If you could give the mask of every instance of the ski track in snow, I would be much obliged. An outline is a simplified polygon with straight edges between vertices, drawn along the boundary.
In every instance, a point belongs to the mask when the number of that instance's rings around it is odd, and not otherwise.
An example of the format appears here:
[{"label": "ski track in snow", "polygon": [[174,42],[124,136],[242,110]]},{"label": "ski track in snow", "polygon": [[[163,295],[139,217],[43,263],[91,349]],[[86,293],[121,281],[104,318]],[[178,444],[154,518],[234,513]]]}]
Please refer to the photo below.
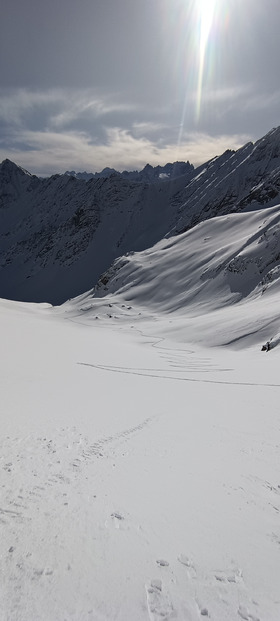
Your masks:
[{"label": "ski track in snow", "polygon": [[[161,369],[146,369],[127,367],[123,367],[81,362],[77,362],[77,364],[109,372],[140,376],[141,377],[147,377],[177,381],[202,383],[213,384],[235,385],[238,386],[271,387],[280,387],[280,384],[255,382],[239,382],[223,380],[213,380],[201,378],[196,378],[182,377],[163,374],[167,372]],[[218,370],[222,372],[226,370]]]}]

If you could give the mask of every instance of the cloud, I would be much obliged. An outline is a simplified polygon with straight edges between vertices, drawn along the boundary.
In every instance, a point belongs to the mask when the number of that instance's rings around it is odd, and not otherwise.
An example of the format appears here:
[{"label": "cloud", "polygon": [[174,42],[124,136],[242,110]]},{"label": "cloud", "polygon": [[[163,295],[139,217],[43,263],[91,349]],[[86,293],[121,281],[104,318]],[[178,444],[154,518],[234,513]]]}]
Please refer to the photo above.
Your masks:
[{"label": "cloud", "polygon": [[[221,104],[227,108],[229,107],[235,109],[239,106],[242,110],[243,114],[252,111],[260,111],[267,110],[279,105],[280,101],[280,90],[278,89],[271,91],[259,91],[253,83],[248,83],[245,85],[230,86],[218,89],[205,89],[203,93],[203,102],[208,105],[210,103],[217,105]],[[193,93],[191,97],[196,97]]]},{"label": "cloud", "polygon": [[110,115],[116,115],[128,113],[134,110],[134,106],[127,102],[116,101],[116,97],[110,96],[103,97],[97,95],[91,91],[85,90],[73,93],[67,97],[63,92],[62,97],[63,106],[61,110],[50,118],[50,126],[53,127],[61,128],[74,123],[82,119],[95,120]]},{"label": "cloud", "polygon": [[148,121],[144,121],[142,122],[134,122],[132,126],[132,131],[133,135],[138,137],[139,136],[141,137],[146,136],[152,134],[165,132],[168,128],[167,124],[156,122]]},{"label": "cloud", "polygon": [[88,118],[101,118],[109,114],[126,113],[134,109],[134,105],[128,102],[118,101],[118,97],[116,94],[106,95],[100,95],[92,89],[49,89],[41,91],[23,89],[5,90],[0,91],[0,119],[12,125],[25,125],[28,121],[28,114],[41,111],[42,123],[46,116],[45,123],[48,128],[65,126],[77,121],[81,118],[88,116]]},{"label": "cloud", "polygon": [[[183,155],[185,152],[185,157],[182,157],[183,160],[188,159],[193,165],[197,166],[218,155],[222,154],[225,150],[230,149],[236,150],[251,140],[251,137],[247,134],[225,134],[216,136],[212,136],[206,133],[192,132],[192,133],[183,135],[181,143],[178,149],[179,154]],[[171,147],[171,145],[165,149],[166,155],[171,148]]]},{"label": "cloud", "polygon": [[184,161],[188,160],[196,166],[223,152],[228,148],[238,148],[250,139],[247,135],[223,135],[217,137],[199,133],[183,134],[180,145],[173,143],[160,146],[150,138],[133,136],[131,132],[117,127],[104,129],[106,140],[101,144],[94,144],[90,136],[84,132],[24,131],[15,134],[12,138],[12,146],[8,151],[0,148],[0,159],[8,157],[34,174],[43,175],[48,175],[67,170],[77,170],[98,171],[107,166],[113,167],[118,170],[131,169],[140,169],[148,162],[152,165],[164,164],[171,161],[179,160]]},{"label": "cloud", "polygon": [[[181,103],[175,102],[172,107],[163,104],[156,109],[140,104],[134,104],[119,93],[103,94],[93,89],[57,89],[37,90],[17,89],[0,91],[0,125],[1,129],[0,150],[0,159],[10,158],[31,172],[40,175],[49,175],[57,172],[61,173],[68,169],[94,171],[100,170],[107,166],[120,170],[127,169],[140,169],[147,163],[154,165],[181,160],[198,165],[229,148],[236,149],[252,138],[246,131],[235,132],[233,121],[231,133],[226,130],[226,110],[230,108],[233,101],[247,101],[244,88],[233,87],[212,91],[205,91],[204,98],[206,109],[207,103],[215,109],[215,117],[212,115],[211,134],[201,122],[199,129],[191,123],[187,113],[182,121]],[[255,105],[261,106],[264,101],[264,96],[256,98],[252,92],[250,102]],[[246,92],[252,91],[248,85]]]},{"label": "cloud", "polygon": [[23,125],[27,114],[36,109],[41,108],[43,111],[46,107],[51,111],[53,105],[63,104],[62,92],[57,90],[37,91],[31,91],[24,89],[14,89],[12,90],[4,89],[0,91],[0,119],[13,126]]},{"label": "cloud", "polygon": [[12,139],[13,146],[9,151],[0,149],[0,158],[8,157],[32,172],[41,175],[47,175],[59,172],[63,172],[67,169],[73,169],[93,171],[100,170],[106,166],[111,166],[118,169],[142,167],[151,152],[152,143],[144,138],[135,139],[128,131],[117,128],[110,128],[105,130],[106,142],[99,144],[93,144],[90,136],[82,132],[38,132],[24,131],[16,134]]},{"label": "cloud", "polygon": [[[220,88],[213,89],[205,88],[202,94],[203,101],[207,103],[213,102],[214,103],[218,103],[235,102],[240,101],[240,98],[247,99],[250,94],[252,94],[253,90],[251,84],[245,85],[236,85],[228,86]],[[197,95],[196,93],[192,93],[192,97],[196,99]]]},{"label": "cloud", "polygon": [[255,111],[261,111],[272,110],[276,108],[278,113],[280,101],[280,90],[276,90],[275,92],[269,92],[271,93],[266,92],[260,93],[257,92],[253,94],[243,103],[244,109],[246,112]]}]

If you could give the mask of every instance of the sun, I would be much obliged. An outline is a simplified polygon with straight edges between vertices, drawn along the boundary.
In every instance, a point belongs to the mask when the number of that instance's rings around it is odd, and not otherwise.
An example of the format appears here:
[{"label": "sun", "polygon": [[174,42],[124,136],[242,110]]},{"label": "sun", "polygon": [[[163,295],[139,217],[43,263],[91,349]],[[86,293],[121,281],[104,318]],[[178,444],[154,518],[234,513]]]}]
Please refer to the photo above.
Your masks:
[{"label": "sun", "polygon": [[215,11],[217,0],[197,0],[197,5],[200,22],[201,36],[201,46],[206,46],[208,38],[211,28]]},{"label": "sun", "polygon": [[217,0],[196,0],[197,6],[198,15],[199,33],[199,69],[198,74],[197,97],[197,105],[196,114],[198,120],[199,119],[201,102],[203,77],[205,61],[205,57],[207,46],[208,41],[212,26],[217,2]]}]

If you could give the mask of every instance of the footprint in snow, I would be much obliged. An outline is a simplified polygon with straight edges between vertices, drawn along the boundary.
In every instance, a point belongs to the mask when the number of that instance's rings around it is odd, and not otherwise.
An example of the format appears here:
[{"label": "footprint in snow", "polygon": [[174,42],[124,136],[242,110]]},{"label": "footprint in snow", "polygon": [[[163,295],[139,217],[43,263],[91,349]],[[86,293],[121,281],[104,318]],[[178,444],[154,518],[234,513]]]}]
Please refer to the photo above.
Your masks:
[{"label": "footprint in snow", "polygon": [[180,563],[188,567],[193,567],[193,564],[189,557],[183,554],[181,554],[180,556],[179,554],[178,560]]},{"label": "footprint in snow", "polygon": [[119,513],[115,512],[111,514],[112,519],[113,518],[116,518],[118,520],[122,520],[125,518]]},{"label": "footprint in snow", "polygon": [[220,582],[227,583],[225,582],[232,583],[238,583],[242,582],[243,579],[242,574],[242,570],[238,568],[234,569],[230,573],[226,574],[223,572],[217,572],[215,575],[216,580]]},{"label": "footprint in snow", "polygon": [[202,606],[201,605],[198,601],[197,603],[199,610],[201,616],[205,617],[209,617],[209,613],[207,608]]},{"label": "footprint in snow", "polygon": [[183,554],[180,554],[178,558],[178,561],[183,565],[188,568],[189,573],[190,577],[195,578],[197,573],[193,562],[189,557]]},{"label": "footprint in snow", "polygon": [[239,606],[238,613],[241,618],[245,621],[260,621],[260,618],[255,616],[256,615],[251,614],[245,606]]},{"label": "footprint in snow", "polygon": [[113,512],[111,515],[111,517],[113,521],[114,525],[116,529],[120,529],[121,524],[124,520],[124,518],[121,514],[117,512]]},{"label": "footprint in snow", "polygon": [[171,601],[168,595],[164,594],[162,591],[162,584],[161,580],[156,579],[151,581],[149,585],[146,585],[147,603],[150,621],[168,621],[175,617],[175,612]]}]

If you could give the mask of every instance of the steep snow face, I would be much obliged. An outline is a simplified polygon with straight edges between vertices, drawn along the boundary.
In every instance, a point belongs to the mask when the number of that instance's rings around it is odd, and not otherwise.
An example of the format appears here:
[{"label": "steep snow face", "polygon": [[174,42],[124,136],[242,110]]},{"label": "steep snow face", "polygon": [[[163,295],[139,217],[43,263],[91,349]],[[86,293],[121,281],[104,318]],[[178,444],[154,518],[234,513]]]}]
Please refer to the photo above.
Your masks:
[{"label": "steep snow face", "polygon": [[[184,338],[189,341],[207,339],[208,345],[211,331],[207,333],[206,325],[218,323],[219,336],[215,342],[223,343],[236,342],[245,338],[243,345],[248,343],[248,335],[254,333],[253,342],[261,338],[270,338],[280,331],[279,301],[280,285],[280,205],[266,209],[253,212],[232,214],[212,219],[198,225],[186,233],[161,241],[149,250],[117,259],[108,272],[103,274],[94,290],[87,295],[73,302],[73,308],[100,316],[101,313],[121,317],[125,315],[127,306],[133,307],[137,318],[137,311],[147,316],[156,314],[157,317],[169,314],[171,318],[184,319],[187,325]],[[198,316],[201,323],[199,333],[192,333],[192,326]],[[234,334],[229,332],[229,323],[235,324]],[[106,299],[110,303],[111,311],[106,308]],[[253,303],[255,311],[251,317]],[[255,317],[258,311],[258,325]]]},{"label": "steep snow face", "polygon": [[172,230],[173,234],[186,230],[201,221],[214,216],[241,210],[266,206],[271,206],[279,203],[280,175],[280,127],[268,133],[265,137],[253,144],[249,143],[236,152],[226,151],[221,157],[215,158],[205,165],[197,169],[197,174],[177,196],[174,205],[178,210],[178,218]]},{"label": "steep snow face", "polygon": [[[278,127],[254,145],[249,143],[237,152],[228,151],[196,170],[172,179],[172,165],[158,168],[171,178],[153,183],[139,183],[115,174],[109,177],[93,178],[87,182],[67,175],[57,175],[45,180],[36,179],[6,159],[0,167],[0,295],[7,298],[28,301],[46,301],[57,304],[82,293],[95,285],[103,272],[107,270],[116,258],[132,251],[140,251],[148,248],[163,238],[188,230],[197,224],[218,215],[267,208],[279,203],[280,175],[280,130]],[[154,174],[155,169],[147,165],[144,170],[146,177]]]},{"label": "steep snow face", "polygon": [[[167,312],[177,310],[185,312],[186,308],[194,309],[206,304],[220,306],[228,301],[232,303],[258,291],[263,292],[273,280],[272,275],[276,273],[280,262],[280,204],[264,211],[260,211],[223,216],[201,223],[186,233],[163,240],[148,250],[117,259],[111,269],[101,277],[95,289],[97,297],[117,292],[144,305]],[[207,293],[211,285],[211,298]]]}]

